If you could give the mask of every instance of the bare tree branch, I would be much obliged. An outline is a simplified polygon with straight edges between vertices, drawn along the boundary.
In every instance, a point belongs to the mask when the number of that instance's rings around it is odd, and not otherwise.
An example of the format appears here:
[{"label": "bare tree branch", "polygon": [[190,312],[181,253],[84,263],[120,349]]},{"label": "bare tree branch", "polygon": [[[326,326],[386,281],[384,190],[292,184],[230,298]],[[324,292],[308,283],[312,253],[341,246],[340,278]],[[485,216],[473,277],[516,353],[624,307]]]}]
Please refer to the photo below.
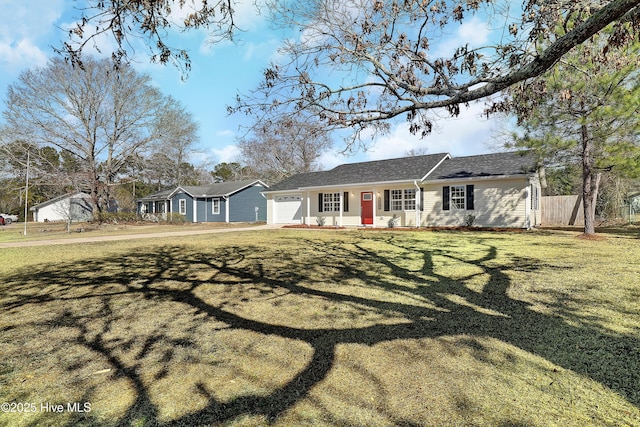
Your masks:
[{"label": "bare tree branch", "polygon": [[316,114],[329,129],[351,128],[357,136],[363,129],[386,130],[390,120],[404,115],[411,124],[410,132],[428,134],[433,126],[430,110],[445,109],[452,116],[458,115],[462,106],[500,93],[514,84],[536,78],[551,68],[574,47],[588,40],[608,26],[614,26],[607,41],[612,46],[627,44],[637,36],[640,0],[619,0],[565,1],[530,0],[523,5],[520,18],[505,17],[508,31],[497,44],[481,46],[458,45],[450,52],[434,51],[433,46],[444,41],[454,25],[481,11],[489,18],[495,19],[508,8],[501,8],[501,0],[451,1],[314,0],[293,4],[279,0],[273,0],[270,6],[275,22],[301,28],[299,40],[288,40],[282,50],[287,64],[274,64],[265,71],[264,81],[253,92],[239,97],[230,111],[270,117],[298,114],[302,109]]}]

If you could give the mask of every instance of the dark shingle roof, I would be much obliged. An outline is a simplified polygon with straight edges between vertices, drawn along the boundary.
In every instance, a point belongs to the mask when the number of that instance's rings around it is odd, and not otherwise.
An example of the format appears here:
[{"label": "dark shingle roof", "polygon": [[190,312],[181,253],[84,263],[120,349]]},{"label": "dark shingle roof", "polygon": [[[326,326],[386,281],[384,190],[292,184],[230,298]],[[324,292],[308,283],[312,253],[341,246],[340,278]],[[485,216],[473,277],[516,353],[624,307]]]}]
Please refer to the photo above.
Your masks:
[{"label": "dark shingle roof", "polygon": [[442,163],[427,179],[427,181],[431,180],[465,178],[476,178],[498,176],[509,176],[526,175],[535,172],[537,168],[537,163],[535,157],[529,153],[509,152],[504,153],[499,153],[471,156],[452,158]]},{"label": "dark shingle roof", "polygon": [[329,171],[314,172],[295,175],[280,182],[270,187],[269,191],[281,191],[309,187],[344,185],[366,183],[420,180],[448,155],[446,153],[373,161],[340,165]]},{"label": "dark shingle roof", "polygon": [[[230,195],[256,183],[263,185],[261,181],[253,179],[255,180],[231,181],[218,183],[205,186],[184,186],[178,187],[193,196],[200,197],[218,197]],[[138,200],[142,201],[163,200],[168,198],[175,192],[177,188],[173,188],[171,189],[165,190],[140,199]]]},{"label": "dark shingle roof", "polygon": [[432,171],[424,182],[437,180],[471,178],[527,175],[536,171],[537,167],[536,158],[530,153],[506,152],[499,153],[451,158],[446,154],[439,154],[392,159],[340,165],[331,170],[294,175],[270,187],[267,191],[284,191],[312,187],[344,185],[366,183],[421,180],[425,175]]},{"label": "dark shingle roof", "polygon": [[315,186],[326,185],[324,184],[329,178],[329,173],[332,171],[319,171],[317,172],[303,173],[294,175],[279,182],[271,186],[267,191],[283,191]]},{"label": "dark shingle roof", "polygon": [[150,201],[167,199],[169,196],[174,190],[175,189],[169,189],[154,193],[148,196],[138,199],[140,201]]}]

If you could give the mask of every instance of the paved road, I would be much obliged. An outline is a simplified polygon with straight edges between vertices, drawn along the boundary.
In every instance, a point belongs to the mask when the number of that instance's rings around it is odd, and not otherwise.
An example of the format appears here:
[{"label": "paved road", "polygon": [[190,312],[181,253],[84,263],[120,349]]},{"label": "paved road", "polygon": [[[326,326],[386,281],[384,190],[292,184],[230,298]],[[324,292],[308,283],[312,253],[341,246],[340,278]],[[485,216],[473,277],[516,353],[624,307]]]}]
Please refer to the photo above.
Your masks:
[{"label": "paved road", "polygon": [[93,236],[73,238],[57,239],[30,241],[23,241],[0,243],[0,249],[6,248],[25,247],[42,246],[57,245],[111,241],[141,239],[167,237],[177,237],[194,235],[237,232],[273,229],[279,229],[282,225],[261,225],[257,226],[230,228],[224,228],[204,230],[187,230],[170,232],[133,234],[104,236]]}]

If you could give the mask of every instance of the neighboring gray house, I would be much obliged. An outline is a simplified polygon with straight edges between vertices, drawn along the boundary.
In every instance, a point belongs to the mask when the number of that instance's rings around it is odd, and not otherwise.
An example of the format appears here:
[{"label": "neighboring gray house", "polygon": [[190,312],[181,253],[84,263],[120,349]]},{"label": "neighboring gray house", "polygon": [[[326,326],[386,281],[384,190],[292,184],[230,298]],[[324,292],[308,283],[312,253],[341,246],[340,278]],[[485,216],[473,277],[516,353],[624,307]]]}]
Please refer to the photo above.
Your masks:
[{"label": "neighboring gray house", "polygon": [[332,170],[295,175],[267,189],[267,222],[277,224],[316,224],[316,217],[324,217],[327,225],[387,227],[390,219],[395,218],[398,226],[463,226],[472,214],[476,226],[495,227],[529,228],[540,224],[540,182],[537,163],[533,156],[511,152],[454,158],[446,153],[340,165]]},{"label": "neighboring gray house", "polygon": [[266,221],[267,217],[266,210],[267,203],[265,198],[261,193],[268,188],[261,180],[246,180],[244,181],[225,182],[203,186],[180,186],[176,188],[162,191],[138,200],[138,212],[142,215],[150,214],[163,216],[167,213],[178,213],[184,215],[188,222],[243,222]]},{"label": "neighboring gray house", "polygon": [[31,207],[30,209],[33,213],[33,220],[36,222],[77,221],[91,221],[93,217],[92,212],[92,204],[90,195],[79,192],[75,193],[66,194]]}]

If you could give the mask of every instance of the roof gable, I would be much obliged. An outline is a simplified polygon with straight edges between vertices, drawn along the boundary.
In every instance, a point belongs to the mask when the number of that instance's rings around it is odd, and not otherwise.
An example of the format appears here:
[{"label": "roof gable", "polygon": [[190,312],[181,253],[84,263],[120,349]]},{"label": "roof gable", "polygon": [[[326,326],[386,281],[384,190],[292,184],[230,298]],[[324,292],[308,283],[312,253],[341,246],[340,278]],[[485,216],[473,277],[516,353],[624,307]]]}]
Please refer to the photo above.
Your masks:
[{"label": "roof gable", "polygon": [[282,191],[324,186],[351,185],[358,184],[384,182],[420,181],[441,162],[450,155],[444,153],[437,154],[407,157],[347,164],[340,165],[328,171],[305,173],[292,176],[272,186],[268,191]]}]

